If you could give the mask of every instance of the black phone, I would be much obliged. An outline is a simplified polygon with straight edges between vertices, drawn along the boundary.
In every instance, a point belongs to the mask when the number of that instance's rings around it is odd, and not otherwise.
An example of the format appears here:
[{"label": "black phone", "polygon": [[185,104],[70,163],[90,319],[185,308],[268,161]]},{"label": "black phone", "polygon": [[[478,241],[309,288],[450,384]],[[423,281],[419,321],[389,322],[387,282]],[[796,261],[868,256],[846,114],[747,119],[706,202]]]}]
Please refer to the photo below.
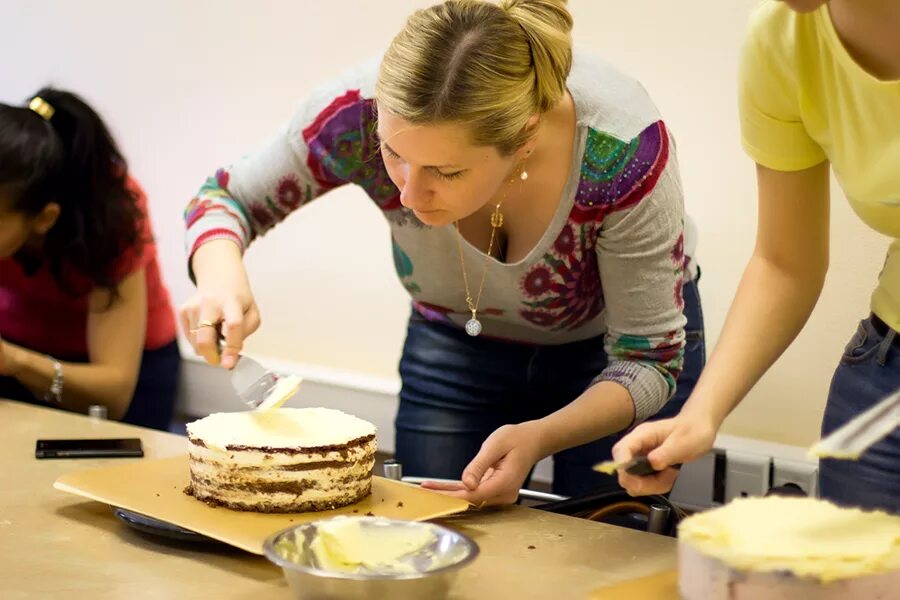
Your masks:
[{"label": "black phone", "polygon": [[124,457],[143,457],[144,455],[140,438],[103,438],[101,439],[59,439],[37,440],[35,452],[35,457],[39,459],[46,458],[101,458]]}]

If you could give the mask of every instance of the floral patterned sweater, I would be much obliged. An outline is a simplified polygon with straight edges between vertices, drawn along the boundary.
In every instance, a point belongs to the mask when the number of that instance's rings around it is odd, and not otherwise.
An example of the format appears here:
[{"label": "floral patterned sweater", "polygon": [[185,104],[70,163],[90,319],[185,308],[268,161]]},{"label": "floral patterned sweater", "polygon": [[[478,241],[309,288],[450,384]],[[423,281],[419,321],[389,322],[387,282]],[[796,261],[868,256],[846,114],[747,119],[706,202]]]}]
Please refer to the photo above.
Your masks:
[{"label": "floral patterned sweater", "polygon": [[[595,379],[617,382],[631,392],[638,422],[656,413],[673,394],[683,361],[684,325],[682,288],[690,262],[685,251],[683,195],[671,136],[642,86],[597,59],[577,54],[567,85],[576,106],[577,128],[572,168],[556,213],[540,241],[522,261],[508,264],[487,257],[465,241],[462,249],[473,280],[480,281],[482,265],[487,264],[487,279],[479,309],[485,335],[529,344],[552,345],[602,336],[610,363]],[[469,319],[454,226],[434,228],[423,225],[400,203],[398,190],[389,178],[378,150],[373,94],[379,62],[373,61],[316,90],[302,102],[292,119],[265,147],[210,177],[186,209],[187,245],[191,254],[206,241],[226,238],[244,248],[293,211],[339,185],[358,184],[390,223],[395,270],[421,316],[459,328]]]}]

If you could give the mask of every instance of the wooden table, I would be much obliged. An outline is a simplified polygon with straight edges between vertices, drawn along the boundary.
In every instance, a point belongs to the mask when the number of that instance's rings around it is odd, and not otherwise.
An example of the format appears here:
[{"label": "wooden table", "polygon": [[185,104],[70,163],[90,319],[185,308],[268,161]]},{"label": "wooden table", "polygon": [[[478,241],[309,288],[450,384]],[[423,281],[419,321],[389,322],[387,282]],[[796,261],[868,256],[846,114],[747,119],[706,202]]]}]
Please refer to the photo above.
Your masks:
[{"label": "wooden table", "polygon": [[[60,411],[0,400],[0,599],[41,598],[167,598],[290,599],[290,594],[280,570],[263,558],[223,546],[201,546],[172,542],[136,532],[115,519],[109,507],[52,489],[55,478],[70,470],[140,459],[35,460],[34,447],[37,438],[141,437],[147,457],[173,456],[186,452],[184,437],[107,421],[98,421]],[[472,512],[442,522],[474,538],[482,549],[479,559],[460,573],[451,599],[587,598],[595,588],[664,571],[675,566],[675,543],[673,539],[520,507]]]}]

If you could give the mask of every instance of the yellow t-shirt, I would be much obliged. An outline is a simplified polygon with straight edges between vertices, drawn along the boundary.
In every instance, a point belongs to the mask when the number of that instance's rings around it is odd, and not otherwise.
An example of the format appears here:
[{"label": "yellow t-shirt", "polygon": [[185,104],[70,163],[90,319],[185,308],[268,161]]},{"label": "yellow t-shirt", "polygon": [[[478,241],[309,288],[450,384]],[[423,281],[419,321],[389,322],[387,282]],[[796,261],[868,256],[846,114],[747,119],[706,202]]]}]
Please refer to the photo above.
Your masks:
[{"label": "yellow t-shirt", "polygon": [[900,81],[881,81],[864,70],[847,52],[833,26],[827,4],[808,14],[795,13],[780,1],[766,0],[754,11],[742,59],[739,96],[743,145],[750,156],[762,166],[781,171],[794,171],[811,167],[828,159],[853,209],[873,229],[894,239],[872,300],[872,310],[894,329],[900,329],[900,163]]}]

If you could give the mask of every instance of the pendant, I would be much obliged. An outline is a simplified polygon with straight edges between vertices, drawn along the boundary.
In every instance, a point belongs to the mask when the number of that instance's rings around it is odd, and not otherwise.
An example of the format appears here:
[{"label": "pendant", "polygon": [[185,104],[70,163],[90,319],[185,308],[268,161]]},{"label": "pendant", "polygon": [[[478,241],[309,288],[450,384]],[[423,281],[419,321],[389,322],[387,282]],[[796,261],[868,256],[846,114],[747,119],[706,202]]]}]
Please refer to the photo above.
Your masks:
[{"label": "pendant", "polygon": [[482,331],[482,326],[479,320],[472,318],[465,323],[465,330],[468,335],[475,337],[479,335]]}]

